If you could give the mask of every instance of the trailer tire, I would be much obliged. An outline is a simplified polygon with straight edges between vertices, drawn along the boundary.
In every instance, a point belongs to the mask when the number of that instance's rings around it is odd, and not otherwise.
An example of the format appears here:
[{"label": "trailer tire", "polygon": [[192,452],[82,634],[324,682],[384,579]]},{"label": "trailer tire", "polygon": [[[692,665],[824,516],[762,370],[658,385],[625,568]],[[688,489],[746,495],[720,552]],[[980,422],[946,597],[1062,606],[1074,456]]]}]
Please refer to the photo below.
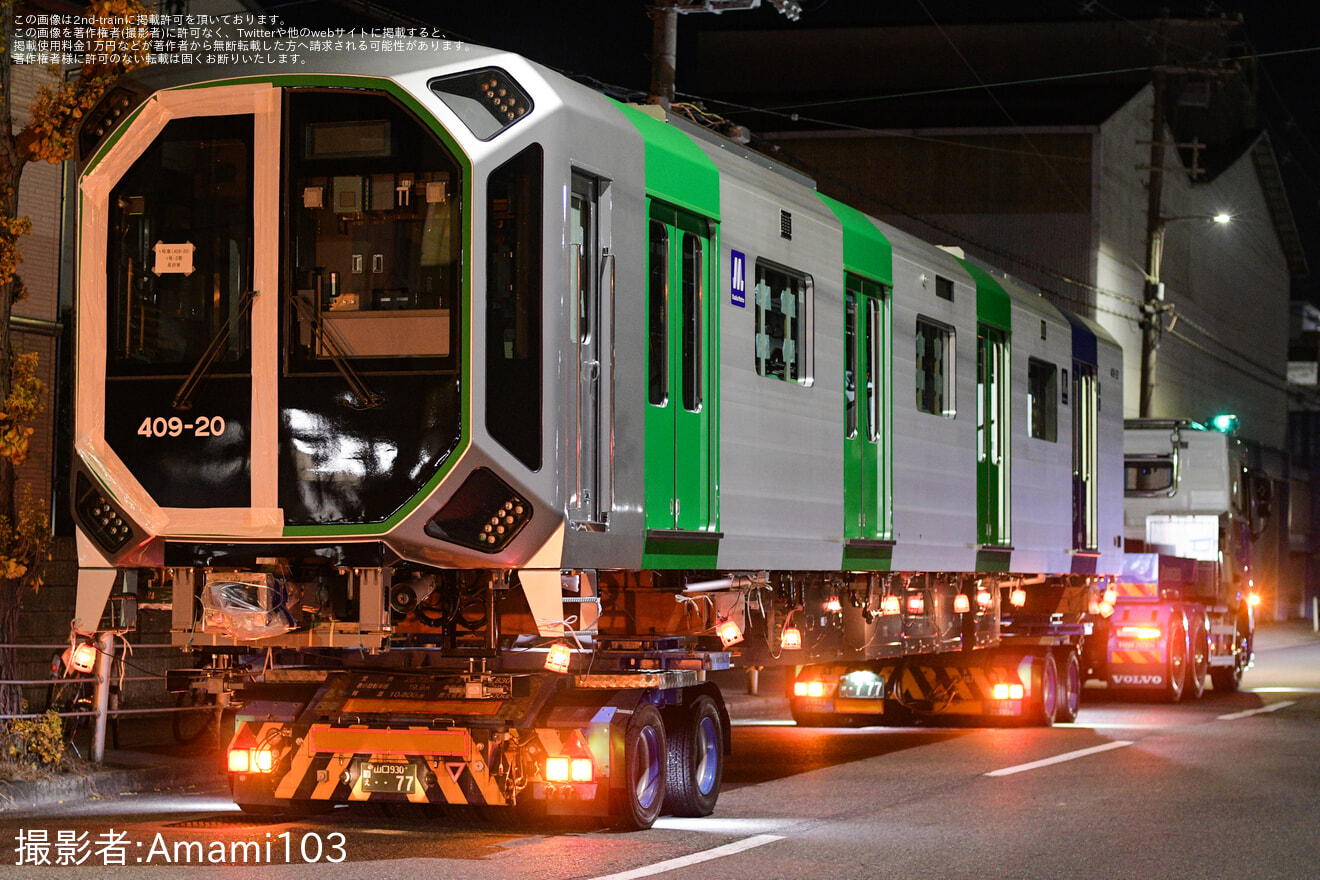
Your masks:
[{"label": "trailer tire", "polygon": [[1046,652],[1041,656],[1042,664],[1040,671],[1040,685],[1039,692],[1032,695],[1030,713],[1027,717],[1028,723],[1033,726],[1048,727],[1052,726],[1055,720],[1059,704],[1059,680],[1058,669],[1052,653]]},{"label": "trailer tire", "polygon": [[665,802],[667,753],[665,729],[659,711],[651,704],[643,702],[635,709],[624,736],[623,787],[615,791],[614,816],[618,827],[629,830],[648,830],[660,815]]},{"label": "trailer tire", "polygon": [[719,795],[724,763],[724,733],[718,708],[709,696],[701,695],[689,706],[671,716],[667,729],[669,736],[664,808],[667,813],[683,817],[700,817],[712,814]]},{"label": "trailer tire", "polygon": [[1056,663],[1059,671],[1060,691],[1055,717],[1057,723],[1072,723],[1077,720],[1080,704],[1080,696],[1082,684],[1080,662],[1077,651],[1071,647],[1062,650],[1059,654]]},{"label": "trailer tire", "polygon": [[1185,699],[1198,700],[1203,697],[1205,690],[1205,678],[1209,668],[1209,649],[1206,626],[1203,618],[1198,616],[1192,624],[1187,667],[1188,679],[1184,693]]},{"label": "trailer tire", "polygon": [[1170,703],[1178,703],[1182,698],[1186,687],[1188,675],[1188,643],[1186,630],[1180,621],[1172,627],[1168,641],[1168,653],[1166,667],[1167,678],[1164,693],[1165,700]]}]

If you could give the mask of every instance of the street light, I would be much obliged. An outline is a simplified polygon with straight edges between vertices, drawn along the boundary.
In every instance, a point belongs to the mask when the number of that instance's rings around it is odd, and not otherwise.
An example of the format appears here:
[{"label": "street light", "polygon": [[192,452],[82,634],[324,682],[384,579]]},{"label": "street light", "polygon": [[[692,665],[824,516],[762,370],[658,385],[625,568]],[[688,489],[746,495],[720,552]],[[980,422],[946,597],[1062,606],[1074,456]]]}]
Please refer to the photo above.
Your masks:
[{"label": "street light", "polygon": [[1224,225],[1232,222],[1232,215],[1223,211],[1214,214],[1188,215],[1169,217],[1160,216],[1151,228],[1148,244],[1148,266],[1144,299],[1141,309],[1141,320],[1142,338],[1139,413],[1141,418],[1151,417],[1150,406],[1153,393],[1156,356],[1160,336],[1163,331],[1163,314],[1173,308],[1164,304],[1164,286],[1161,280],[1161,267],[1167,225],[1172,223],[1190,221],[1211,222],[1218,225]]}]

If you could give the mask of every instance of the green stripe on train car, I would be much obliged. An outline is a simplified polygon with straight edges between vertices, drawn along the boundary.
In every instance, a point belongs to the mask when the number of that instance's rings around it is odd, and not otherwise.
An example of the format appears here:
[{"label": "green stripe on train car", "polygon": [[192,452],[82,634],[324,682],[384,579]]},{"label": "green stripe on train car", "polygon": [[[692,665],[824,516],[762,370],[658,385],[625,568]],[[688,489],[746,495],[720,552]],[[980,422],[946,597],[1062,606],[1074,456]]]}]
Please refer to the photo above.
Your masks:
[{"label": "green stripe on train car", "polygon": [[719,173],[713,162],[688,135],[635,107],[615,102],[622,113],[638,130],[645,142],[645,160],[646,190],[649,195],[716,221],[720,219]]},{"label": "green stripe on train car", "polygon": [[834,213],[843,226],[843,259],[845,271],[854,272],[888,286],[893,285],[893,269],[892,246],[876,226],[873,221],[860,211],[823,194],[816,193],[822,201]]},{"label": "green stripe on train car", "polygon": [[989,273],[965,260],[960,260],[963,266],[976,283],[977,293],[977,322],[991,325],[1006,332],[1011,332],[1011,301],[1008,293]]}]

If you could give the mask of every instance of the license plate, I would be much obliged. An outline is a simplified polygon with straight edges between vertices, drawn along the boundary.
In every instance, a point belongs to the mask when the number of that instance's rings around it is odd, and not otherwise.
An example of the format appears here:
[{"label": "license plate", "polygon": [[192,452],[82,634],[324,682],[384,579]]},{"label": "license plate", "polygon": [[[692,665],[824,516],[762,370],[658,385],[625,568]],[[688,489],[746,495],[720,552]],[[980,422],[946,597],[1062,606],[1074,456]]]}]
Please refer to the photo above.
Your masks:
[{"label": "license plate", "polygon": [[409,762],[365,762],[362,766],[362,791],[369,792],[412,793],[416,782],[416,766]]},{"label": "license plate", "polygon": [[987,715],[996,716],[1018,716],[1022,714],[1022,700],[993,700],[988,703]]}]

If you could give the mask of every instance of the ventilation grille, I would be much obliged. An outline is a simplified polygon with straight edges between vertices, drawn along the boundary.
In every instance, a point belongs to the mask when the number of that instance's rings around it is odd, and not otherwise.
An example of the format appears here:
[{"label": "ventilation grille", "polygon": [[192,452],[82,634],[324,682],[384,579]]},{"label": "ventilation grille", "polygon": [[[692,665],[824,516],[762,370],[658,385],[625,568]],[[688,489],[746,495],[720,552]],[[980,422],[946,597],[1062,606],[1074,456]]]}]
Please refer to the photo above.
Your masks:
[{"label": "ventilation grille", "polygon": [[781,210],[780,215],[780,233],[782,238],[792,240],[792,216],[790,212]]}]

